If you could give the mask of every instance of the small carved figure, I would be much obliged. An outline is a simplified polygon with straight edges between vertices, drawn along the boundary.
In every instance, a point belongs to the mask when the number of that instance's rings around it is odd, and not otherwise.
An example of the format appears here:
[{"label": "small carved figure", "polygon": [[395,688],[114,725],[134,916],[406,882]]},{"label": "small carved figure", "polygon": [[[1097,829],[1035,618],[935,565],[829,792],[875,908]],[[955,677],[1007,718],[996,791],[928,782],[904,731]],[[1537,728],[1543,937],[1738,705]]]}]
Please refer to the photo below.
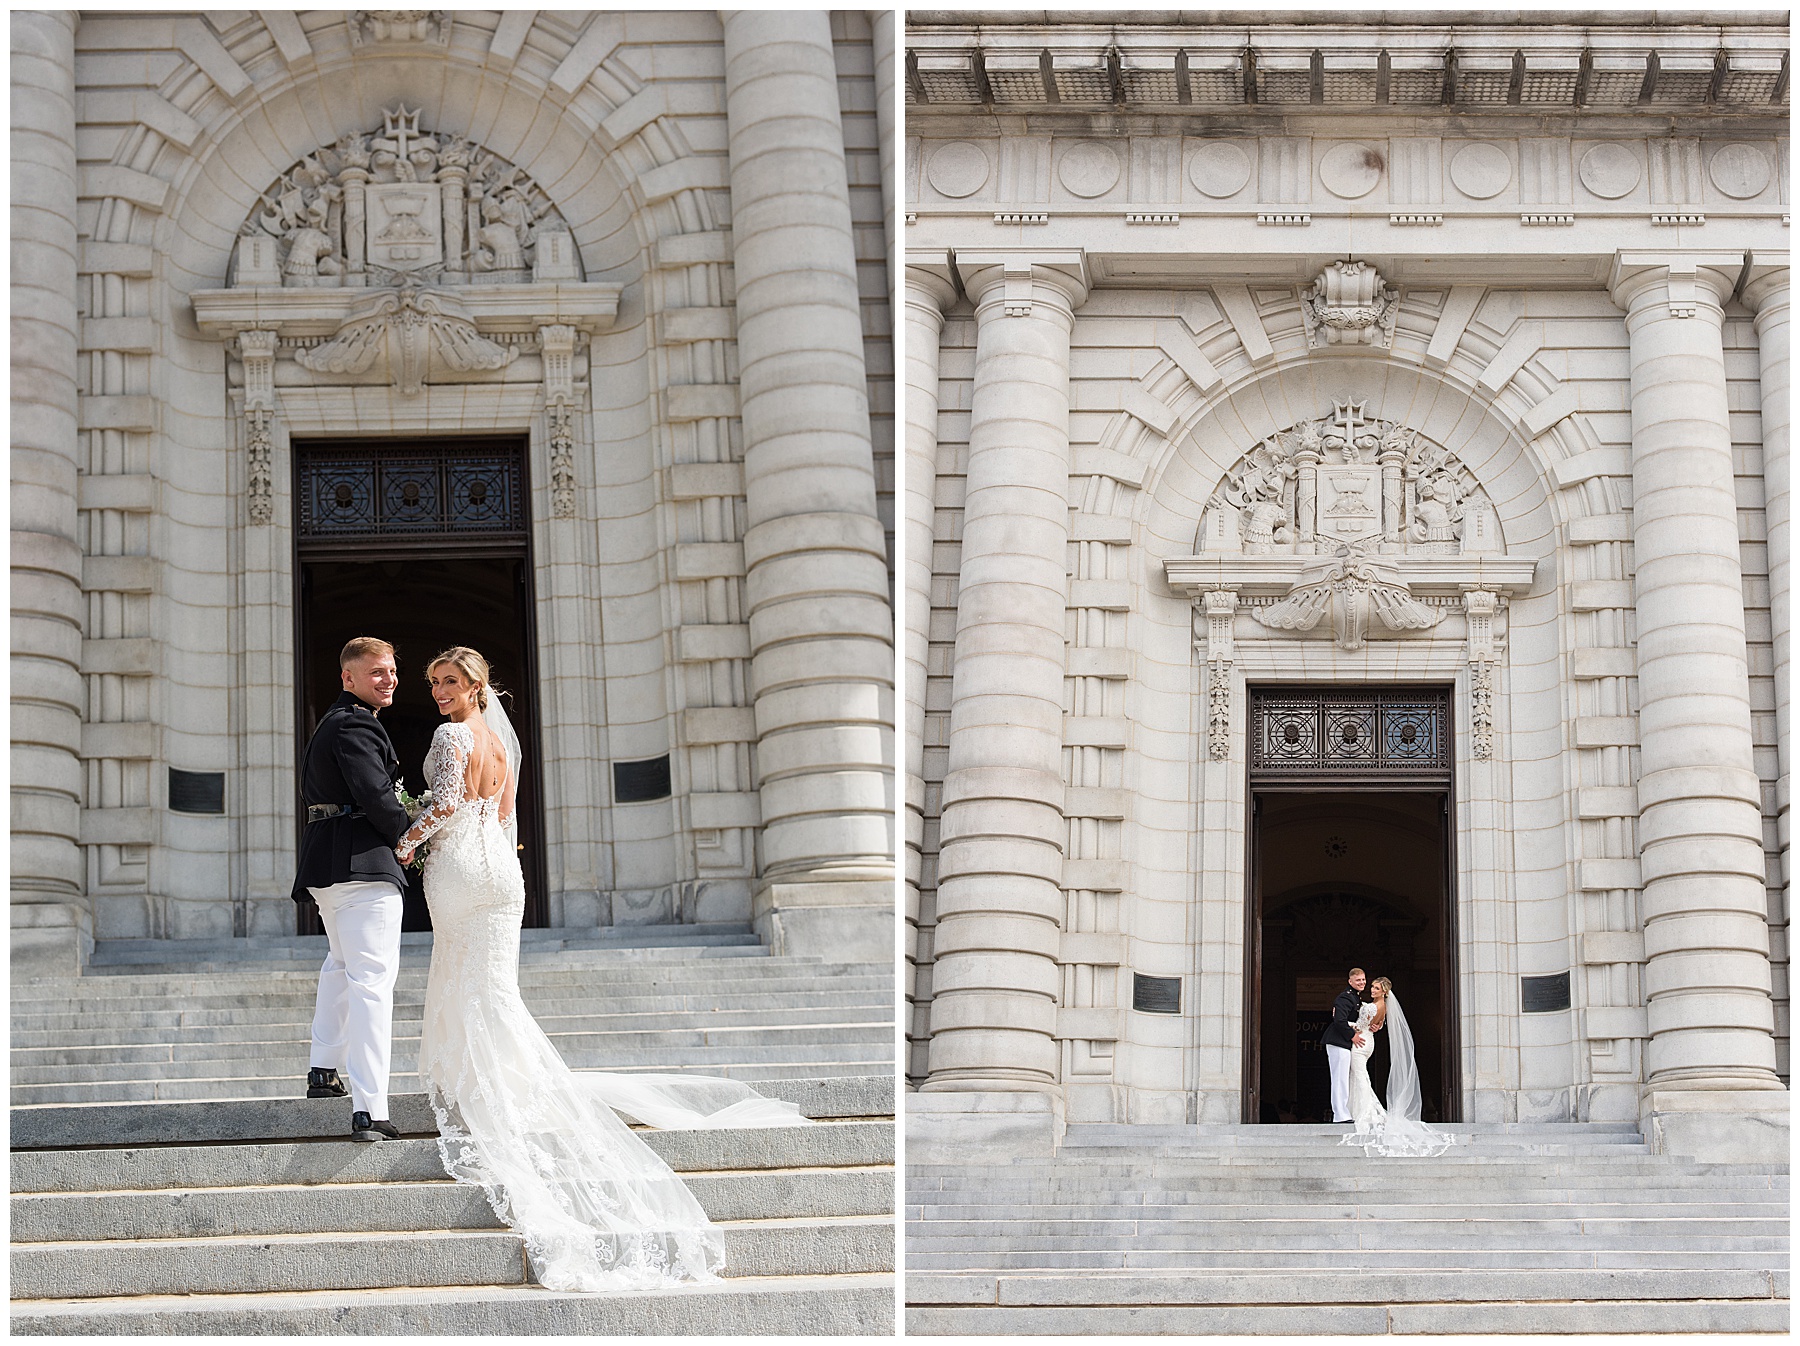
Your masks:
[{"label": "small carved figure", "polygon": [[304,222],[290,234],[288,255],[284,273],[288,285],[303,288],[317,286],[319,276],[336,276],[342,273],[342,262],[332,254],[335,245],[325,225],[329,207],[326,197],[322,193],[306,207]]},{"label": "small carved figure", "polygon": [[482,248],[481,261],[485,270],[519,269],[528,265],[523,250],[532,240],[530,207],[521,194],[510,189],[503,194],[483,196],[480,207],[483,224],[477,236]]},{"label": "small carved figure", "polygon": [[1428,482],[1417,503],[1411,528],[1412,541],[1425,543],[1433,551],[1454,551],[1460,532],[1460,523],[1464,513],[1457,484],[1453,475],[1443,472]]}]

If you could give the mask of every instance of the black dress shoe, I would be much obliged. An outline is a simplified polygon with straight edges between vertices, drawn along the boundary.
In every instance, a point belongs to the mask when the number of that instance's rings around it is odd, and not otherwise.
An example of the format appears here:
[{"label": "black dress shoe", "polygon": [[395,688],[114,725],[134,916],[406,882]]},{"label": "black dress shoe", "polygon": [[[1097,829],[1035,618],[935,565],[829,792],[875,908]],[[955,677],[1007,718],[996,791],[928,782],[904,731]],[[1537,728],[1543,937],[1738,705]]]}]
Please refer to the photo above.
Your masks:
[{"label": "black dress shoe", "polygon": [[384,1139],[398,1139],[400,1134],[397,1128],[388,1120],[372,1120],[368,1113],[360,1111],[353,1113],[351,1132],[352,1139],[365,1142],[372,1142]]},{"label": "black dress shoe", "polygon": [[335,1069],[325,1068],[309,1068],[307,1082],[307,1095],[308,1099],[325,1098],[335,1098],[347,1096],[348,1092]]}]

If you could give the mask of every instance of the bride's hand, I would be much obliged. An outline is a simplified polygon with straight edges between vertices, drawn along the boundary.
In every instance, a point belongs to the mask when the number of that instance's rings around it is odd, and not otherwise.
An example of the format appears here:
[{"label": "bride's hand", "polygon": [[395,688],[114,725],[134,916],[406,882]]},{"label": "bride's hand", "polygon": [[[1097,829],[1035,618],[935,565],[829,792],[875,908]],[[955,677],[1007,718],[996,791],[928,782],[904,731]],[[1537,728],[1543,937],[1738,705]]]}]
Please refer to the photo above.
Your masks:
[{"label": "bride's hand", "polygon": [[402,849],[396,846],[395,851],[398,861],[403,867],[410,863],[413,852],[409,849]]}]

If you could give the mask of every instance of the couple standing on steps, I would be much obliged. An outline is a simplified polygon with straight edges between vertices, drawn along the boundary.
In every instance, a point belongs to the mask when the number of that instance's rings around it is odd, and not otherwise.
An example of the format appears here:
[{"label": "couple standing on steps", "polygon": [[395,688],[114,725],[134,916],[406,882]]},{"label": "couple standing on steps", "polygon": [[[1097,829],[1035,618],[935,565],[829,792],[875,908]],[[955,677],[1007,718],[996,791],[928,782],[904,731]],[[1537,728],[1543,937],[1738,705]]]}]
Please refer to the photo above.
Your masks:
[{"label": "couple standing on steps", "polygon": [[[1360,998],[1367,982],[1363,968],[1350,969],[1347,988],[1337,995],[1332,1020],[1322,1035],[1330,1071],[1333,1122],[1353,1124],[1354,1130],[1340,1143],[1360,1145],[1383,1156],[1430,1156],[1442,1153],[1455,1143],[1455,1138],[1422,1123],[1422,1100],[1413,1041],[1402,1007],[1389,979],[1381,976],[1370,987],[1372,998],[1368,1003]],[[1367,1067],[1376,1032],[1387,1031],[1389,1040],[1389,1068],[1385,1108],[1374,1092]]]},{"label": "couple standing on steps", "polygon": [[400,798],[401,766],[377,713],[393,702],[398,680],[395,651],[387,641],[359,636],[340,652],[342,690],[307,745],[302,772],[308,817],[292,896],[316,902],[331,950],[321,968],[307,1097],[343,1097],[347,1076],[356,1140],[396,1138],[387,1093],[406,863],[420,855],[434,934],[417,1070],[436,1117],[440,1155],[450,1177],[482,1187],[497,1215],[523,1236],[539,1284],[563,1290],[646,1289],[715,1278],[724,1264],[723,1238],[676,1175],[614,1112],[667,1129],[792,1125],[806,1121],[793,1104],[762,1097],[738,1082],[714,1078],[573,1073],[526,1010],[517,985],[524,888],[512,827],[521,752],[480,653],[461,645],[442,652],[425,670],[433,698],[443,716],[423,766],[431,789],[415,819]]}]

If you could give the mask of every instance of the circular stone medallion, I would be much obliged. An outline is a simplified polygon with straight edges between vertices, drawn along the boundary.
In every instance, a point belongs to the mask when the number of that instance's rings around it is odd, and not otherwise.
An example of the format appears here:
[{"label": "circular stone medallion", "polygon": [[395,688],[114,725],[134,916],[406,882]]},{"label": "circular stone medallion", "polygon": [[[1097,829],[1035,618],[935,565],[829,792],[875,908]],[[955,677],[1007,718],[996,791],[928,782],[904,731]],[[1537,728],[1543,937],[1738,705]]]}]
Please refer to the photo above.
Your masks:
[{"label": "circular stone medallion", "polygon": [[1319,162],[1319,177],[1324,186],[1335,196],[1345,199],[1357,199],[1369,193],[1380,181],[1385,162],[1381,153],[1372,146],[1355,142],[1340,143],[1326,152]]},{"label": "circular stone medallion", "polygon": [[1058,168],[1058,177],[1064,187],[1074,195],[1085,198],[1097,197],[1111,190],[1119,182],[1121,171],[1118,155],[1110,146],[1092,141],[1075,144],[1062,155]]},{"label": "circular stone medallion", "polygon": [[1616,199],[1624,196],[1636,187],[1642,175],[1641,165],[1636,155],[1622,144],[1602,143],[1590,147],[1581,158],[1578,171],[1582,183],[1593,195],[1606,199]]},{"label": "circular stone medallion", "polygon": [[1249,155],[1239,145],[1227,142],[1210,142],[1201,145],[1190,159],[1188,171],[1190,180],[1196,189],[1209,197],[1220,198],[1234,195],[1246,185],[1252,172]]},{"label": "circular stone medallion", "polygon": [[945,197],[962,198],[973,194],[987,183],[990,172],[989,158],[980,146],[972,142],[961,141],[942,144],[930,153],[926,170],[926,177],[931,186]]},{"label": "circular stone medallion", "polygon": [[1511,183],[1513,172],[1510,159],[1500,147],[1490,143],[1480,142],[1466,145],[1454,155],[1450,168],[1450,178],[1458,190],[1472,199],[1485,200],[1496,196]]},{"label": "circular stone medallion", "polygon": [[1726,195],[1735,199],[1747,199],[1759,195],[1769,184],[1771,173],[1768,156],[1756,146],[1745,143],[1733,143],[1722,146],[1711,158],[1709,172],[1714,185]]}]

